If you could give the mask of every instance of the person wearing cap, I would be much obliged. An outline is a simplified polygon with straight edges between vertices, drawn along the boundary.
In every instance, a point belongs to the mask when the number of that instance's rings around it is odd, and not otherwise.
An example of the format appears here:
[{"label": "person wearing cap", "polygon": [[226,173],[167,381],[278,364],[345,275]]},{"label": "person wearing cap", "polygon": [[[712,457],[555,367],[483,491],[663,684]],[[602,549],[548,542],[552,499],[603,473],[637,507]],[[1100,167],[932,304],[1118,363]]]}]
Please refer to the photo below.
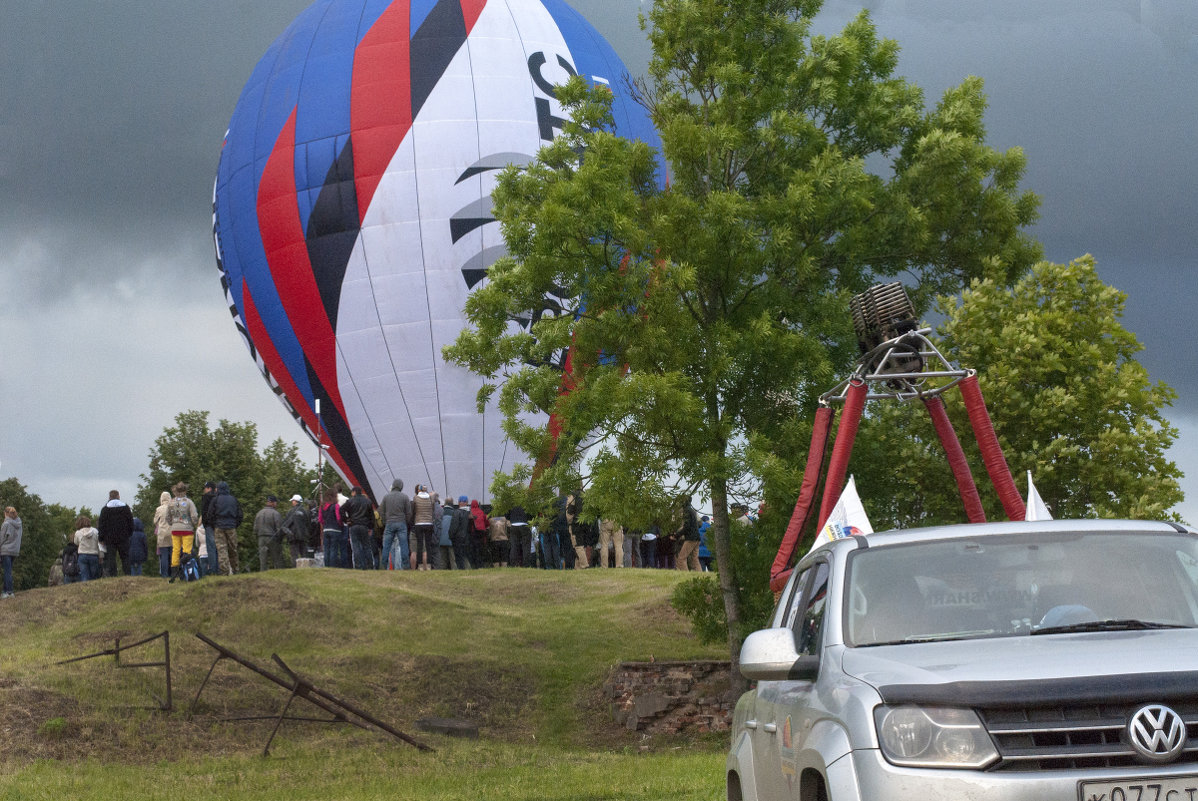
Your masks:
[{"label": "person wearing cap", "polygon": [[266,505],[255,515],[253,527],[258,543],[259,568],[262,572],[272,569],[279,569],[285,566],[282,555],[282,518],[277,509],[278,498],[273,494],[267,496]]},{"label": "person wearing cap", "polygon": [[471,549],[471,538],[472,520],[469,508],[469,497],[462,495],[458,497],[456,507],[451,503],[449,508],[453,510],[453,517],[450,529],[450,538],[455,566],[460,570],[478,566],[470,564],[468,557]]},{"label": "person wearing cap", "polygon": [[288,567],[295,567],[297,560],[306,556],[308,542],[311,524],[311,517],[301,495],[295,493],[290,499],[291,507],[282,523],[282,531],[287,540],[289,548],[289,562]]}]

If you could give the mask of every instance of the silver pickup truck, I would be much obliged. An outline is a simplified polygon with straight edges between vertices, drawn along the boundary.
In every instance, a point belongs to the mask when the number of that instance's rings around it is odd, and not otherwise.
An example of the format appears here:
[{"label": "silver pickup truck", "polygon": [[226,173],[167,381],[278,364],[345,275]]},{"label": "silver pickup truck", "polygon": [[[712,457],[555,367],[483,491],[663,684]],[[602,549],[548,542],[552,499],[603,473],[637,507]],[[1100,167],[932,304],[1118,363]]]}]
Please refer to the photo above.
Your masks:
[{"label": "silver pickup truck", "polygon": [[1198,532],[1175,524],[1125,521],[1048,521],[947,526],[848,537],[820,547],[799,561],[781,597],[770,628],[752,633],[742,647],[740,670],[758,685],[737,702],[726,769],[729,801],[1198,801]]}]

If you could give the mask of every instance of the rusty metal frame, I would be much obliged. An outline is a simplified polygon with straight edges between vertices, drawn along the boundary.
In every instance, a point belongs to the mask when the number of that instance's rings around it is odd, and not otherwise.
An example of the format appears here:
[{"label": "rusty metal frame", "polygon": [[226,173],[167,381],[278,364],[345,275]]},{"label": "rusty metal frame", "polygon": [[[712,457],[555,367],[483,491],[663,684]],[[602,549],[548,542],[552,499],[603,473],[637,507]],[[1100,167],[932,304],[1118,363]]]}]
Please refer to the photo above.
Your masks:
[{"label": "rusty metal frame", "polygon": [[[153,696],[159,705],[157,709],[164,711],[172,711],[172,690],[169,631],[159,633],[133,643],[122,646],[120,637],[115,638],[114,647],[99,652],[56,662],[57,666],[109,655],[114,656],[115,668],[122,669],[165,667],[165,699]],[[164,657],[162,661],[156,662],[121,662],[121,652],[133,649],[159,639],[163,639],[164,643]]]},{"label": "rusty metal frame", "polygon": [[[275,724],[263,749],[263,756],[269,755],[269,748],[284,720],[292,720],[331,723],[344,723],[368,730],[373,726],[423,751],[433,751],[431,747],[414,739],[350,703],[318,688],[312,681],[296,673],[276,654],[272,654],[272,658],[286,673],[288,677],[279,676],[197,631],[196,637],[216,651],[217,656],[200,686],[188,712],[188,720],[192,717],[201,695],[217,665],[224,659],[229,659],[289,691],[288,698],[277,716],[258,716],[224,719],[230,721],[275,719]],[[301,698],[330,714],[331,718],[307,718],[287,715],[292,703],[297,697]]]}]

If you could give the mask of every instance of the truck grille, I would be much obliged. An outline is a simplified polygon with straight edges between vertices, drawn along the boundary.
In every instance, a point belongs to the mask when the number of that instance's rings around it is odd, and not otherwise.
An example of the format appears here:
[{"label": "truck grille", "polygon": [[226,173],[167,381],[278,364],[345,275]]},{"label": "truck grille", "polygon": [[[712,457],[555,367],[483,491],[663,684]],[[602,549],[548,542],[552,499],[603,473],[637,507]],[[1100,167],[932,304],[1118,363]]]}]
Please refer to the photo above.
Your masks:
[{"label": "truck grille", "polygon": [[[1126,741],[1125,728],[1130,716],[1144,704],[1094,705],[984,709],[978,711],[1001,756],[1001,762],[991,770],[1008,771],[1038,771],[1137,766],[1145,764]],[[1183,754],[1174,764],[1198,763],[1198,702],[1170,702],[1170,706],[1184,719],[1187,729],[1187,739]]]}]

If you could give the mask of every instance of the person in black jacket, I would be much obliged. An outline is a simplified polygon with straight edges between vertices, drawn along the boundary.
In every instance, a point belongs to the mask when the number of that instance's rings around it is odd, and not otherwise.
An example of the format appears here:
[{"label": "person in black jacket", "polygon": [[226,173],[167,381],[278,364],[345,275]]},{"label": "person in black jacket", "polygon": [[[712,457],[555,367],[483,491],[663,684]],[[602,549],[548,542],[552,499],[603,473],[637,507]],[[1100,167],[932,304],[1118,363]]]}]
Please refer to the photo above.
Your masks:
[{"label": "person in black jacket", "polygon": [[535,567],[531,555],[531,529],[528,516],[523,506],[518,504],[510,508],[507,518],[511,527],[509,537],[509,563],[514,567]]},{"label": "person in black jacket", "polygon": [[98,521],[99,541],[105,548],[103,559],[103,577],[112,577],[117,575],[117,557],[119,553],[121,563],[120,568],[125,575],[131,575],[129,545],[133,530],[133,516],[130,507],[121,499],[116,489],[109,492],[109,500],[102,509]]},{"label": "person in black jacket", "polygon": [[342,520],[347,523],[354,568],[364,570],[374,568],[373,555],[371,543],[374,520],[373,506],[369,498],[360,486],[353,486],[351,497],[341,506]]},{"label": "person in black jacket", "polygon": [[470,564],[468,557],[470,552],[472,520],[468,507],[469,500],[467,496],[463,495],[458,497],[456,507],[452,502],[452,496],[450,496],[447,508],[453,512],[449,534],[456,569],[462,570],[478,566]]},{"label": "person in black jacket", "polygon": [[295,494],[290,498],[291,508],[283,519],[282,528],[289,547],[289,557],[290,567],[295,567],[298,559],[306,557],[307,547],[311,525],[311,516],[301,495]]},{"label": "person in black jacket", "polygon": [[243,513],[240,504],[230,492],[228,484],[222,481],[217,484],[216,495],[209,505],[215,531],[216,547],[220,554],[219,563],[225,575],[233,575],[238,572],[239,558],[237,529],[243,519]]}]

